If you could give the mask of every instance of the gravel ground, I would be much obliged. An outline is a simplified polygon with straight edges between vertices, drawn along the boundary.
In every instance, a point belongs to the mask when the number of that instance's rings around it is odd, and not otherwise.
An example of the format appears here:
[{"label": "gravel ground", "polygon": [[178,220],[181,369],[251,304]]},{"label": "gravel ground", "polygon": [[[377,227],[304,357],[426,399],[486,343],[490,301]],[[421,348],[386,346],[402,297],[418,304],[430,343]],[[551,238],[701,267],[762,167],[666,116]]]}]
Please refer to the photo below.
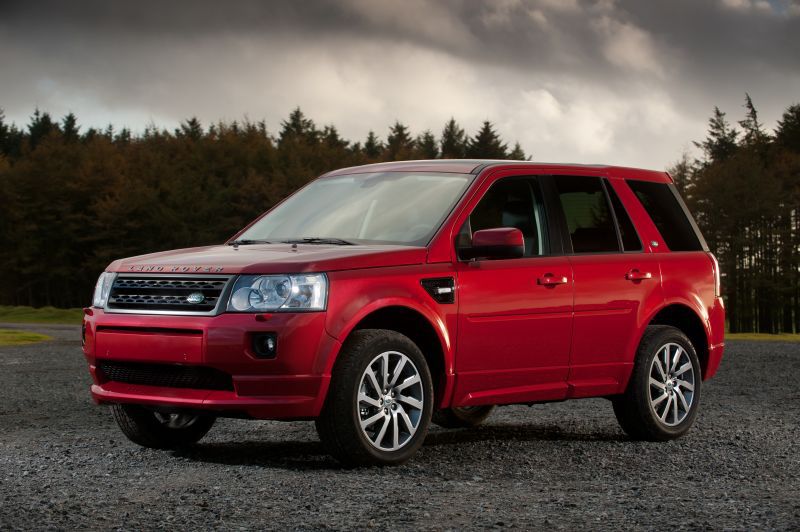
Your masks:
[{"label": "gravel ground", "polygon": [[74,326],[27,326],[55,339],[39,345],[0,348],[0,529],[260,529],[379,528],[383,529],[558,528],[800,529],[800,458],[797,440],[800,417],[800,393],[794,380],[800,372],[800,344],[730,342],[720,373],[705,387],[701,413],[692,431],[685,438],[669,443],[630,442],[617,427],[609,402],[599,399],[499,409],[482,428],[454,431],[433,428],[422,449],[410,463],[400,468],[343,470],[323,452],[310,422],[280,423],[221,419],[198,448],[182,453],[138,449],[120,434],[107,409],[94,406],[89,399],[87,373]]}]

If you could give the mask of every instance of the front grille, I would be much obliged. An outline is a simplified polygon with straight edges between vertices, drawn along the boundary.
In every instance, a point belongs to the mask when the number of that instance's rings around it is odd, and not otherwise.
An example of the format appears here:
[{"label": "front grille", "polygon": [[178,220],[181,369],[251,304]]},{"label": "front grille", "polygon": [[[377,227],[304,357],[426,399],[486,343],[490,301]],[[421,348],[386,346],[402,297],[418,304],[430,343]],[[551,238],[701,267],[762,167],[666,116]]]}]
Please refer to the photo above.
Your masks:
[{"label": "front grille", "polygon": [[139,276],[122,274],[116,278],[110,291],[107,308],[111,310],[152,312],[211,313],[216,310],[230,277],[193,277]]},{"label": "front grille", "polygon": [[159,364],[152,364],[98,360],[97,368],[107,380],[122,383],[177,388],[186,388],[206,390],[218,390],[233,391],[233,385],[231,376],[217,369],[201,366],[190,366]]}]

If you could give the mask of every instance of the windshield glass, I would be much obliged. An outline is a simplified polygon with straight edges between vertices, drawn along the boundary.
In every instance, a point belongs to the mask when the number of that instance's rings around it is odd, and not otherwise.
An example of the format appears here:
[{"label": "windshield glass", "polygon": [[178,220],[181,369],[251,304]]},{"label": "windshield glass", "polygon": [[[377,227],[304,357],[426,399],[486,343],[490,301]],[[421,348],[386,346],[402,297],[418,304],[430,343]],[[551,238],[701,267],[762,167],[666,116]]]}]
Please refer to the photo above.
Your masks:
[{"label": "windshield glass", "polygon": [[339,239],[354,243],[374,243],[426,245],[465,191],[474,176],[465,174],[402,172],[357,174],[318,179],[288,198],[238,237],[239,242],[248,240],[276,242],[307,239]]}]

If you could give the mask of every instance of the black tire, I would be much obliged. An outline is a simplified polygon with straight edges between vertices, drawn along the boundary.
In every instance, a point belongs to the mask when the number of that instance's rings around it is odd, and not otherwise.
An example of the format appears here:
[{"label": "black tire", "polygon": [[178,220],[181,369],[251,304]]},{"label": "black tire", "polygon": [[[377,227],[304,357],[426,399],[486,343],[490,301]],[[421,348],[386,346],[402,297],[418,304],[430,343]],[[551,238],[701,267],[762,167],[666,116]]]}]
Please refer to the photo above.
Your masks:
[{"label": "black tire", "polygon": [[495,405],[480,405],[482,406],[461,407],[441,409],[435,412],[432,417],[433,422],[441,427],[450,429],[463,428],[471,428],[479,425],[487,419],[495,409]]},{"label": "black tire", "polygon": [[216,418],[212,416],[198,415],[186,415],[182,418],[174,418],[170,427],[170,416],[166,414],[160,414],[143,406],[126,404],[113,404],[111,408],[115,419],[121,430],[129,440],[141,446],[156,449],[177,449],[184,448],[196,443],[206,435],[213,425]]},{"label": "black tire", "polygon": [[[689,430],[697,416],[700,402],[702,383],[701,367],[694,346],[684,333],[673,326],[648,326],[638,348],[630,381],[626,393],[612,399],[615,414],[622,429],[633,439],[651,441],[665,441],[680,437]],[[651,371],[658,377],[660,369],[654,364],[664,367],[660,359],[658,363],[654,360],[657,356],[664,357],[664,348],[670,345],[680,346],[688,357],[688,362],[682,363],[681,368],[687,363],[691,363],[691,384],[694,388],[689,392],[688,387],[682,388],[678,385],[660,388],[661,384],[651,384]],[[687,372],[672,378],[673,370],[667,369],[666,381],[686,382],[679,377],[688,378]],[[671,360],[678,349],[669,348],[666,358]],[[656,406],[652,406],[650,401],[662,399],[662,394],[665,398]],[[684,409],[682,401],[689,402],[689,410]],[[674,374],[681,370],[676,367]]]},{"label": "black tire", "polygon": [[[335,364],[327,397],[321,414],[315,421],[317,431],[323,444],[332,456],[347,466],[382,465],[399,465],[410,459],[423,443],[430,421],[433,399],[432,379],[425,358],[417,346],[407,337],[392,330],[365,329],[354,332],[345,343]],[[395,352],[404,355],[409,359],[420,378],[420,385],[415,385],[415,389],[421,393],[423,405],[417,412],[418,422],[416,430],[398,450],[385,450],[377,448],[368,438],[361,426],[359,395],[362,377],[370,365],[375,363],[376,357],[387,352]],[[387,417],[392,416],[392,422],[398,414],[386,410]]]}]

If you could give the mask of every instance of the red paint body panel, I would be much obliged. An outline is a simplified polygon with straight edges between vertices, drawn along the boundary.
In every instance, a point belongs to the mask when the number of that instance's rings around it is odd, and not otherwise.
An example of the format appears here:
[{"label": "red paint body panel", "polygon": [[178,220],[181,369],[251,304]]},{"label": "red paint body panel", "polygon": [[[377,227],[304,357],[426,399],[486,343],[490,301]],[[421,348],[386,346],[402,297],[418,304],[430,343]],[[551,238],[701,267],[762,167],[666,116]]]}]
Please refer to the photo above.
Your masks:
[{"label": "red paint body panel", "polygon": [[[313,418],[320,414],[340,348],[354,329],[375,311],[399,306],[424,318],[440,343],[442,375],[437,375],[438,407],[532,402],[617,394],[625,390],[639,341],[646,327],[665,306],[680,305],[691,310],[704,325],[708,354],[704,378],[711,378],[718,368],[723,353],[724,306],[716,295],[714,263],[706,252],[672,253],[625,180],[632,179],[672,183],[666,173],[609,166],[590,166],[491,161],[409,161],[338,170],[325,175],[401,171],[478,173],[475,180],[426,247],[387,245],[376,246],[290,245],[212,246],[156,253],[114,261],[107,272],[192,273],[215,275],[326,272],[328,279],[327,309],[323,312],[252,314],[222,313],[215,316],[124,314],[92,309],[83,317],[86,329],[84,351],[93,377],[92,396],[99,403],[119,402],[209,410],[219,413],[269,419]],[[464,262],[457,259],[454,243],[459,228],[486,191],[497,179],[518,175],[587,175],[608,178],[634,224],[644,247],[640,253],[564,255]],[[109,382],[95,367],[98,359],[210,367],[231,375],[234,391],[182,389]],[[438,303],[423,289],[422,278],[453,277],[456,287],[454,303]],[[258,359],[252,351],[252,335],[262,332],[278,333],[278,356],[274,359]],[[648,279],[629,279],[631,271],[651,274]]]}]

